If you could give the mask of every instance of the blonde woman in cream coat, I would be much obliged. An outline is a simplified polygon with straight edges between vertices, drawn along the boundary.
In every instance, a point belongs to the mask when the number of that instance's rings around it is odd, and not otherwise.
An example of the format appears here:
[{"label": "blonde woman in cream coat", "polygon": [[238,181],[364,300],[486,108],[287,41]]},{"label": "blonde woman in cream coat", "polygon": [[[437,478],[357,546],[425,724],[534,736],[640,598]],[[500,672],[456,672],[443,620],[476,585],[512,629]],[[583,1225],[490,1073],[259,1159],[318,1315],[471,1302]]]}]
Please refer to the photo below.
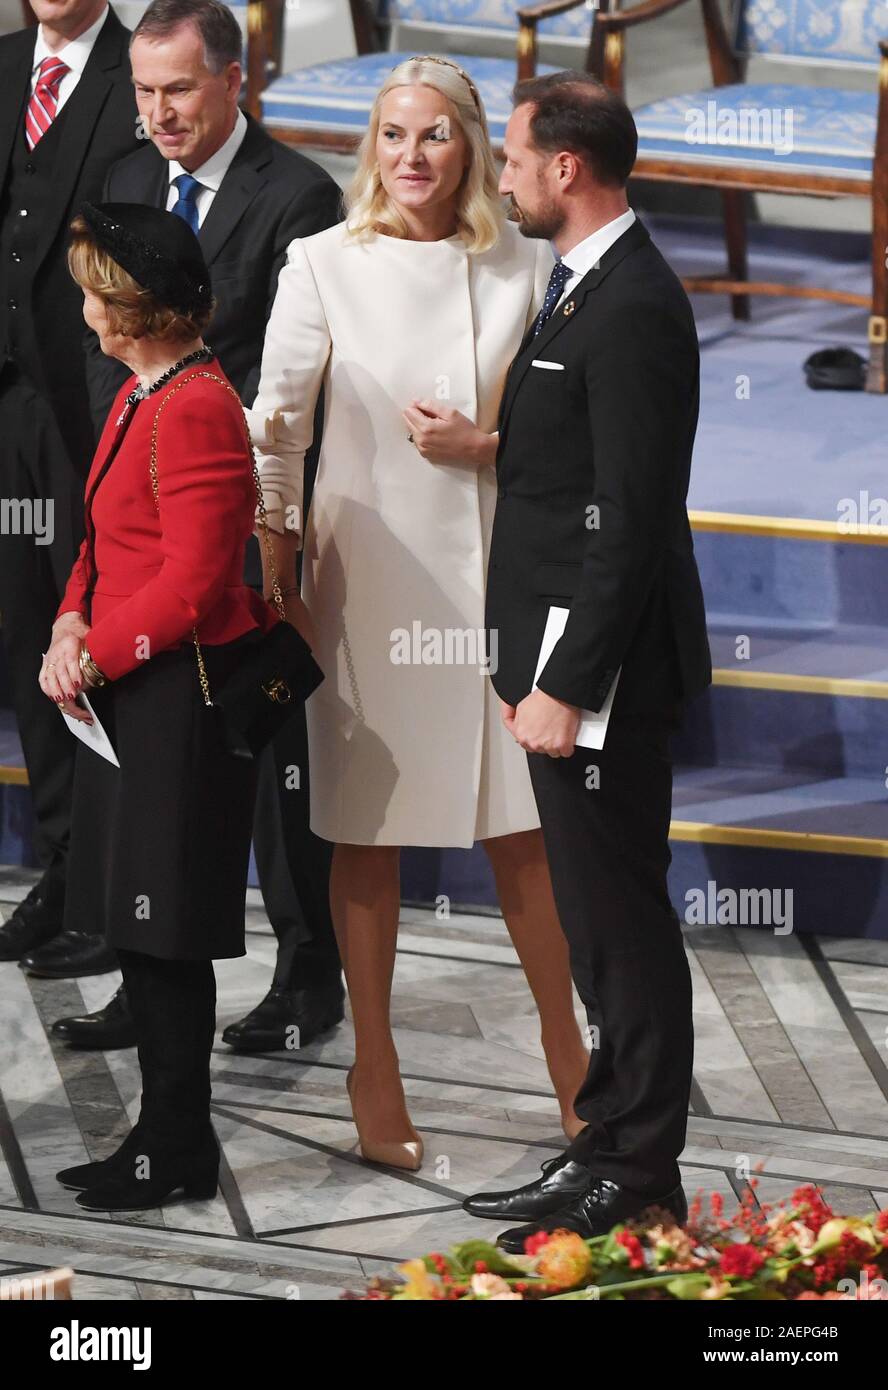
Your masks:
[{"label": "blonde woman in cream coat", "polygon": [[[290,618],[309,640],[327,678],[308,703],[312,830],[334,844],[330,902],[352,1006],[356,1045],[347,1087],[364,1158],[418,1169],[423,1147],[407,1111],[389,1016],[400,902],[399,847],[485,845],[495,875],[500,905],[539,1009],[543,1049],[569,1137],[581,1128],[572,1104],[588,1062],[573,1010],[567,947],[559,926],[524,752],[507,733],[484,663],[484,582],[496,494],[496,417],[508,367],[542,300],[553,262],[549,244],[525,240],[503,214],[482,106],[470,78],[448,60],[424,57],[399,64],[378,94],[361,149],[346,222],[290,245],[267,333],[258,395],[249,417]],[[325,398],[322,448],[310,514],[303,532],[302,471],[321,385]],[[302,598],[295,590],[296,550],[304,544]]]}]

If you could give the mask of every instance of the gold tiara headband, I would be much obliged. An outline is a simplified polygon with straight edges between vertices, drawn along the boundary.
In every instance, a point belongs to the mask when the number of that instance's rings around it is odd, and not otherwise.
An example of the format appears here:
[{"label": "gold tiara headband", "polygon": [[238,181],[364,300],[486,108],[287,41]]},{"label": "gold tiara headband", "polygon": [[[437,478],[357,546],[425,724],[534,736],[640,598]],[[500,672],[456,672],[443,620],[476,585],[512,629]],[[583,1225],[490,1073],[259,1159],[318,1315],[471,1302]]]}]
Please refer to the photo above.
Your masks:
[{"label": "gold tiara headband", "polygon": [[[406,61],[419,62],[432,62],[447,66],[459,74],[469,89],[479,116],[482,112],[480,97],[473,81],[467,72],[460,66],[448,59],[435,55],[425,54],[427,55],[417,55]],[[393,73],[398,67],[403,66],[403,61],[391,69]]]}]

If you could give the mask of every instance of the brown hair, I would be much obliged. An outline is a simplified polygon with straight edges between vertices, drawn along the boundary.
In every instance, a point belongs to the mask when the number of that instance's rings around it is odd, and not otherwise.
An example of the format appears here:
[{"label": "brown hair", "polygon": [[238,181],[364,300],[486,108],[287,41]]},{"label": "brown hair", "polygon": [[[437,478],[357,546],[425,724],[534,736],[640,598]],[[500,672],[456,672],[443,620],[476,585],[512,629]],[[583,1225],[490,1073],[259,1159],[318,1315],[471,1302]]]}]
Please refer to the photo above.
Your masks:
[{"label": "brown hair", "polygon": [[607,88],[599,79],[585,72],[565,70],[521,81],[514,87],[513,98],[515,106],[531,103],[534,108],[529,123],[531,140],[537,149],[548,154],[569,151],[582,159],[600,184],[610,187],[625,187],[635,162],[638,139],[634,119],[628,106],[619,94]]},{"label": "brown hair", "polygon": [[145,337],[174,341],[190,341],[200,336],[212,318],[212,308],[185,314],[163,303],[149,290],[143,287],[98,244],[83,217],[77,216],[71,224],[72,240],[67,253],[68,266],[73,278],[82,288],[91,290],[102,299],[107,317],[108,330],[111,334],[135,338]]}]

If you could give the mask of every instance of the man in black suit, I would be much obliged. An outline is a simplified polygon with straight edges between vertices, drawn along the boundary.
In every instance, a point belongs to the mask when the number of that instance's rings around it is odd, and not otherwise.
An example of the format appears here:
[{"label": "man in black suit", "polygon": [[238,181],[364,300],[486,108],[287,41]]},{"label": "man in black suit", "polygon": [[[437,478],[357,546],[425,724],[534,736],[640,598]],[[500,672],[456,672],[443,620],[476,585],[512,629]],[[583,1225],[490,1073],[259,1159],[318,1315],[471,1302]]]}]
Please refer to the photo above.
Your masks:
[{"label": "man in black suit", "polygon": [[[18,509],[0,539],[0,612],[13,701],[29,777],[35,822],[34,842],[43,877],[0,930],[0,960],[16,960],[62,933],[75,742],[56,709],[38,694],[37,677],[58,605],[83,535],[83,486],[95,448],[82,353],[82,293],[68,273],[65,253],[69,223],[84,200],[99,200],[108,166],[138,146],[137,119],[127,54],[128,33],[104,0],[32,0],[40,24],[0,38],[0,486],[3,500]],[[114,960],[101,941],[86,933],[82,974],[113,967]],[[75,926],[89,934],[95,925],[87,920]]]},{"label": "man in black suit", "polygon": [[[217,305],[207,338],[246,405],[252,404],[257,389],[265,328],[289,242],[332,226],[341,216],[339,186],[315,162],[273,140],[262,127],[239,110],[241,33],[231,11],[217,0],[155,0],[136,26],[130,51],[138,110],[151,140],[109,171],[102,202],[143,202],[178,212],[198,233]],[[254,832],[256,858],[265,905],[279,941],[277,968],[270,993],[247,1018],[226,1028],[223,1039],[244,1050],[303,1046],[344,1017],[341,969],[330,916],[328,890],[331,847],[310,833],[308,817],[308,752],[304,715],[296,716],[262,755]],[[55,1023],[53,1033],[81,1046],[108,1047],[132,1045],[133,1027],[122,988],[102,1011]],[[103,355],[93,334],[87,345],[89,386],[97,430],[101,427],[127,369]],[[261,569],[255,537],[246,580],[261,588]],[[322,414],[315,416],[317,446]],[[316,468],[317,447],[308,459]]]},{"label": "man in black suit", "polygon": [[[687,1213],[677,1160],[684,1146],[693,1052],[691,984],[679,923],[666,890],[672,781],[669,740],[681,702],[703,690],[711,676],[704,609],[686,506],[699,396],[699,355],[692,311],[682,287],[627,204],[625,188],[638,146],[634,123],[625,102],[584,73],[560,73],[518,84],[505,142],[507,161],[501,182],[526,236],[548,236],[558,257],[542,309],[511,367],[501,407],[497,461],[498,495],[488,575],[487,624],[498,633],[498,668],[493,678],[508,729],[527,751],[562,926],[569,941],[574,979],[590,1023],[591,1062],[574,1107],[587,1126],[539,1180],[513,1192],[480,1194],[465,1203],[471,1213],[526,1223],[499,1236],[505,1249],[522,1252],[527,1235],[564,1226],[589,1238],[657,1203],[680,1221]],[[600,712],[617,681],[603,749],[577,744],[581,710]],[[550,607],[568,610],[562,633],[534,681]]]}]

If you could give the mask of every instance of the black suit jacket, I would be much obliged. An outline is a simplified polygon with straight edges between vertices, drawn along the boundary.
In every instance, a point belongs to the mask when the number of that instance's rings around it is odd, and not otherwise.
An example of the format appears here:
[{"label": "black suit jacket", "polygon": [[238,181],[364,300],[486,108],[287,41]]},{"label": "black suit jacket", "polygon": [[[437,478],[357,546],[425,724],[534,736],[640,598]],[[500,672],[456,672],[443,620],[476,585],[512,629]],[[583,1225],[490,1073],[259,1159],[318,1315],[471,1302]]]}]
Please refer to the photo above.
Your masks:
[{"label": "black suit jacket", "polygon": [[[65,255],[69,224],[84,201],[99,201],[109,167],[138,146],[137,116],[128,55],[129,32],[110,9],[77,86],[65,106],[49,215],[42,227],[29,297],[18,312],[29,317],[29,331],[24,334],[24,371],[51,402],[73,462],[85,477],[92,460],[94,441],[81,347],[84,333],[82,292],[69,275]],[[36,25],[0,38],[0,172],[5,181],[14,141],[20,134],[20,117],[30,82],[37,32]]]},{"label": "black suit jacket", "polygon": [[[264,335],[289,242],[333,226],[341,217],[341,192],[335,181],[312,160],[274,140],[249,116],[248,129],[200,228],[199,239],[210,273],[216,308],[205,337],[215,350],[225,372],[249,408],[257,393]],[[150,141],[109,170],[104,191],[105,202],[138,202],[166,208],[169,185],[169,164]],[[95,335],[89,332],[86,339],[89,386],[96,430],[99,434],[119,386],[129,373],[127,367],[103,355]]]},{"label": "black suit jacket", "polygon": [[[501,404],[497,461],[498,494],[487,587],[487,625],[497,633],[495,689],[512,705],[530,693],[549,605],[570,607],[565,629],[537,684],[548,694],[582,708],[600,710],[618,668],[623,667],[613,711],[662,710],[702,690],[712,679],[703,601],[686,506],[699,399],[699,351],[688,296],[637,220],[558,306],[536,339],[526,338],[510,370]],[[562,364],[563,370],[533,366],[534,358]]]}]

